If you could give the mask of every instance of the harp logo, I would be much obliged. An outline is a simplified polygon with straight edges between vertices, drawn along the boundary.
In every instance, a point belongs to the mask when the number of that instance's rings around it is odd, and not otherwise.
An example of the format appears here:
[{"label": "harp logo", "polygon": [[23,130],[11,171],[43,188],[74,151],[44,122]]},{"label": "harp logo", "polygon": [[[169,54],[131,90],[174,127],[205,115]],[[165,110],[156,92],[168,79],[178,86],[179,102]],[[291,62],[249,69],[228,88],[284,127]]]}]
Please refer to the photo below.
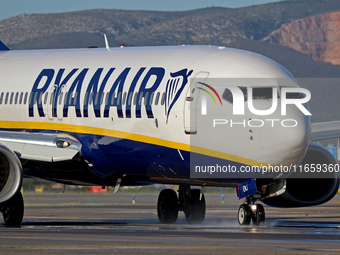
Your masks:
[{"label": "harp logo", "polygon": [[193,70],[188,71],[188,69],[183,69],[177,72],[171,73],[170,72],[170,76],[173,77],[167,81],[166,89],[165,94],[166,96],[165,101],[165,105],[166,123],[168,123],[168,119],[171,111],[176,102],[180,96],[184,88],[188,82],[188,77],[192,74]]}]

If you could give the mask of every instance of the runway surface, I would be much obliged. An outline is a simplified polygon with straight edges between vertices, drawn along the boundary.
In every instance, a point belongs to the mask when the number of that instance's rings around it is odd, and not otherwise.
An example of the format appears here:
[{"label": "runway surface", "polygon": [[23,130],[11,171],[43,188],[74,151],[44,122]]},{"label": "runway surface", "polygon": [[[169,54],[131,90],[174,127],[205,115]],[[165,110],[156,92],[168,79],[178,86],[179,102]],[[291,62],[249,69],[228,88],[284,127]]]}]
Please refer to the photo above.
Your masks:
[{"label": "runway surface", "polygon": [[[336,196],[332,201],[323,205],[309,208],[289,209],[278,209],[265,206],[266,212],[266,223],[262,226],[239,226],[237,220],[237,210],[242,201],[238,200],[234,194],[224,194],[224,205],[221,201],[221,194],[206,194],[207,210],[206,219],[202,224],[196,225],[186,224],[183,213],[180,213],[178,223],[170,225],[159,224],[156,213],[157,193],[131,194],[133,193],[103,194],[81,193],[46,193],[40,194],[28,193],[24,195],[26,205],[24,221],[20,227],[14,228],[6,227],[0,219],[0,254],[159,254],[236,254],[340,254],[340,196]],[[135,204],[131,203],[134,194]]]}]

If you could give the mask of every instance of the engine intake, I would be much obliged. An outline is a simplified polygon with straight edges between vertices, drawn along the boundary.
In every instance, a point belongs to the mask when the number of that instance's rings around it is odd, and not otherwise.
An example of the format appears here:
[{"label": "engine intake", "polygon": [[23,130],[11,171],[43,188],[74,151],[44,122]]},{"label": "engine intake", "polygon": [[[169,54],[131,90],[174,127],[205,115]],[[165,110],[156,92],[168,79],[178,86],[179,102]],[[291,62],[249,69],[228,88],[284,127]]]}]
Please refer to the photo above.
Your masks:
[{"label": "engine intake", "polygon": [[314,170],[311,173],[313,163],[315,167],[323,164],[336,166],[337,163],[333,155],[321,146],[315,143],[310,143],[305,156],[297,171],[289,176],[286,180],[286,191],[281,195],[263,200],[263,202],[271,206],[280,207],[300,207],[317,205],[325,203],[334,197],[339,188],[339,173],[335,170],[340,168],[336,167],[335,166],[334,171],[323,172],[319,173]]},{"label": "engine intake", "polygon": [[0,144],[0,204],[5,202],[14,196],[21,188],[23,176],[22,166],[20,161],[14,152],[9,149],[9,148],[5,146]]}]

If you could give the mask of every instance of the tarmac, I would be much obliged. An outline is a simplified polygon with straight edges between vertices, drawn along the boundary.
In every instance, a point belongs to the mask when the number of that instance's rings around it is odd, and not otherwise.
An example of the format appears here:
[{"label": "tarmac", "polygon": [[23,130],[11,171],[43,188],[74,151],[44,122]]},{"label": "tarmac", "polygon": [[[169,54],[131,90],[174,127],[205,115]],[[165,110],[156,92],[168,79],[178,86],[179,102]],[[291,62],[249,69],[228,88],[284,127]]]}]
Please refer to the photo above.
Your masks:
[{"label": "tarmac", "polygon": [[224,194],[224,203],[222,203],[222,194],[205,194],[207,205],[206,219],[203,223],[195,225],[186,223],[184,215],[181,211],[176,224],[160,224],[157,217],[157,203],[158,193],[140,193],[120,192],[114,195],[110,193],[39,193],[24,193],[25,205],[25,215],[21,227],[7,227],[0,218],[0,254],[7,254],[175,254],[329,254],[340,254],[340,194],[331,201],[319,206],[290,209],[282,209],[265,206],[266,214],[266,222],[261,226],[239,226],[237,219],[237,211],[239,206],[243,201],[238,200],[235,194]]}]

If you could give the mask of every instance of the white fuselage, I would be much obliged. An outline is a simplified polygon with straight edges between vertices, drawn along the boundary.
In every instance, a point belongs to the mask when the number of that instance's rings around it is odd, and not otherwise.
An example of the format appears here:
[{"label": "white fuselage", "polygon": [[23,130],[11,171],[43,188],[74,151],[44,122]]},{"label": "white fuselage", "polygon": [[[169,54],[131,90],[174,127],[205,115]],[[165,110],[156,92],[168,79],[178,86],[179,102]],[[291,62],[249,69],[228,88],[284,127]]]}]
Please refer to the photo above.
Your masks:
[{"label": "white fuselage", "polygon": [[[7,130],[63,132],[70,134],[88,134],[117,139],[124,139],[178,150],[180,158],[182,152],[193,152],[214,158],[223,159],[245,165],[296,165],[301,162],[309,141],[310,119],[294,104],[287,105],[286,114],[282,116],[281,93],[282,88],[298,88],[298,84],[288,71],[274,61],[254,53],[221,47],[195,46],[177,46],[175,47],[148,47],[100,49],[18,51],[5,51],[0,53],[1,86],[0,93],[0,129]],[[244,102],[244,111],[240,114],[234,114],[233,103],[226,98],[226,89],[233,86],[252,88],[278,88],[277,108],[270,115],[259,115],[250,110],[247,101]],[[261,110],[271,109],[274,99],[257,97],[253,101],[254,108]],[[201,84],[207,84],[216,89],[215,94]],[[217,99],[217,94],[221,97],[221,104]],[[204,87],[211,95],[202,90]]]}]

